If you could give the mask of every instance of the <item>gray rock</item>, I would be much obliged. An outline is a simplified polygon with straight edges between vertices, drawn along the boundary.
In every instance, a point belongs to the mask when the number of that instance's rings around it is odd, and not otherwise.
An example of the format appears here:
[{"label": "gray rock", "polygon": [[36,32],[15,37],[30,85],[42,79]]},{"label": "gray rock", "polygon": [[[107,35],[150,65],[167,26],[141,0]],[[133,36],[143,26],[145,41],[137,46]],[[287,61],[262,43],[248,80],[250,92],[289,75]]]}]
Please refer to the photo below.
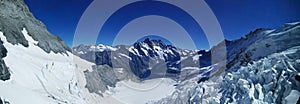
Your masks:
[{"label": "gray rock", "polygon": [[125,69],[121,70],[115,69],[107,65],[100,65],[96,66],[97,65],[93,66],[93,71],[84,71],[85,77],[86,77],[86,81],[87,83],[85,87],[89,90],[90,93],[95,93],[102,96],[105,91],[108,90],[108,87],[115,87],[118,81],[125,80],[129,79],[133,81],[138,81],[136,77],[134,77],[134,75],[130,73],[128,69]]},{"label": "gray rock", "polygon": [[87,80],[86,88],[90,91],[89,92],[98,94],[100,95],[107,90],[108,90],[108,86],[113,87],[115,87],[116,82],[117,84],[118,79],[112,68],[106,65],[102,65],[104,66],[93,66],[93,70],[92,72],[86,71],[84,71],[85,76]]},{"label": "gray rock", "polygon": [[0,31],[2,31],[6,37],[8,42],[9,42],[13,44],[21,44],[26,47],[28,47],[28,42],[25,38],[21,31],[25,27],[31,37],[38,42],[37,46],[38,46],[48,53],[52,51],[55,53],[66,53],[66,51],[70,51],[70,48],[66,45],[64,43],[59,37],[51,34],[46,28],[46,27],[41,21],[37,20],[29,10],[29,9],[23,0],[1,0],[0,3]]}]

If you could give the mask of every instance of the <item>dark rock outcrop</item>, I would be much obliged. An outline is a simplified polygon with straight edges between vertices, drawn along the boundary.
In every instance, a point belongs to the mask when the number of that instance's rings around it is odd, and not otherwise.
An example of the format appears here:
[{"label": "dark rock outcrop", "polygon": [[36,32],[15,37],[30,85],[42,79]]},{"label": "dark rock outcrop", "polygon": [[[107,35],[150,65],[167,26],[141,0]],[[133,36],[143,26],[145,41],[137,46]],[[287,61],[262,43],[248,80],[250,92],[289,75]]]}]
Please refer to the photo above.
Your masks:
[{"label": "dark rock outcrop", "polygon": [[4,42],[0,41],[0,80],[6,81],[4,80],[9,80],[11,75],[8,69],[9,69],[6,65],[3,59],[2,58],[6,57],[7,53],[7,51],[5,47],[4,48],[3,43]]}]

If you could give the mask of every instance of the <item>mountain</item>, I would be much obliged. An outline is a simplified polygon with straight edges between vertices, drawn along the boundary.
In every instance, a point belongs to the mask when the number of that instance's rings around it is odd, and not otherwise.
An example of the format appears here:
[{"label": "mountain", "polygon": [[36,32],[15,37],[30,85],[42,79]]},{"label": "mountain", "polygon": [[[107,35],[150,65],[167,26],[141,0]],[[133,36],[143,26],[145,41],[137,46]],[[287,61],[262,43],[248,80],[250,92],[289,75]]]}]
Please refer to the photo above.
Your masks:
[{"label": "mountain", "polygon": [[[225,72],[219,76],[212,77],[208,80],[199,82],[204,76],[201,74],[189,80],[181,82],[177,87],[177,90],[171,95],[158,101],[149,102],[152,103],[159,104],[168,102],[169,103],[184,103],[188,102],[193,103],[193,102],[210,103],[242,103],[246,102],[251,103],[273,103],[294,104],[300,101],[300,81],[299,83],[300,68],[299,64],[300,58],[299,54],[300,50],[300,22],[288,23],[275,30],[265,29],[260,28],[253,31],[240,39],[232,41],[226,41],[227,51],[227,68]],[[209,68],[212,70],[220,70],[217,65],[213,65]],[[219,47],[215,47],[211,50],[217,50]]]},{"label": "mountain", "polygon": [[176,77],[176,75],[180,74],[181,70],[188,69],[192,69],[201,67],[205,67],[210,65],[210,52],[202,50],[184,50],[170,45],[166,45],[163,41],[159,40],[152,40],[147,38],[143,41],[137,42],[130,46],[121,45],[113,47],[107,46],[101,44],[97,45],[81,45],[73,48],[73,53],[84,59],[97,64],[98,65],[107,65],[114,68],[119,68],[130,69],[137,77],[142,79],[146,78],[169,77]]},{"label": "mountain", "polygon": [[[69,47],[58,37],[52,34],[46,29],[45,25],[34,17],[23,0],[0,0],[0,40],[1,38],[0,47],[0,104],[4,103],[5,104],[50,104],[56,103],[89,104],[96,104],[100,102],[106,103],[101,96],[91,94],[85,87],[86,83],[84,72],[92,69],[93,63],[88,62],[72,54]],[[113,103],[115,101],[109,101]]]},{"label": "mountain", "polygon": [[[98,45],[82,45],[73,48],[73,53],[84,59],[94,63],[98,66],[105,65],[115,70],[122,69],[122,72],[133,73],[129,79],[149,80],[159,78],[171,78],[177,82],[175,90],[173,94],[158,101],[152,101],[148,103],[183,103],[192,102],[219,103],[238,103],[242,102],[263,103],[288,103],[297,101],[299,94],[299,81],[295,80],[295,77],[299,76],[299,66],[300,26],[299,22],[288,23],[277,29],[273,30],[271,29],[259,28],[251,32],[239,39],[231,41],[225,39],[226,48],[227,52],[226,67],[220,66],[217,64],[211,65],[211,52],[220,50],[220,45],[215,45],[212,49],[207,51],[203,50],[185,50],[169,45],[165,45],[161,40],[152,40],[148,38],[143,41],[135,43],[129,46],[121,45],[113,47],[100,44]],[[115,79],[110,87],[116,87],[116,84],[125,78],[112,77]],[[90,86],[97,87],[92,84],[98,82],[89,83],[87,89],[91,90]],[[226,71],[216,74],[219,70],[223,70],[225,67]],[[295,96],[297,100],[290,100]],[[95,68],[92,70],[99,70],[99,68]],[[109,89],[101,89],[104,91]]]},{"label": "mountain", "polygon": [[68,48],[60,38],[48,32],[45,25],[34,17],[26,5],[23,0],[0,0],[0,66],[0,103],[23,104],[50,104],[54,103],[75,104],[111,104],[134,103],[132,104],[149,103],[162,104],[169,103],[175,104],[194,103],[273,103],[294,104],[299,102],[300,90],[300,85],[299,81],[300,73],[300,58],[299,54],[300,50],[300,22],[286,24],[279,28],[274,30],[260,28],[253,31],[240,39],[231,41],[225,40],[227,52],[226,67],[219,63],[211,64],[211,52],[218,52],[222,48],[220,44],[215,46],[209,50],[188,50],[170,45],[166,45],[163,41],[148,39],[128,45],[109,46],[101,45],[81,45],[72,49]]},{"label": "mountain", "polygon": [[[66,52],[71,50],[67,47],[60,38],[48,32],[44,24],[40,21],[35,18],[34,17],[25,4],[23,0],[1,0],[0,3],[0,31],[2,31],[8,42],[15,45],[20,44],[26,47],[30,46],[28,42],[25,38],[22,33],[23,28],[26,28],[29,34],[34,40],[39,41],[35,44],[38,46],[45,51],[45,52],[50,53],[51,51],[55,53],[68,53]],[[10,75],[10,74],[7,67],[2,59],[6,56],[7,50],[6,52],[5,46],[4,48],[1,41],[0,49],[1,53],[0,64],[1,64],[0,71],[0,80],[5,80],[9,79]]]}]

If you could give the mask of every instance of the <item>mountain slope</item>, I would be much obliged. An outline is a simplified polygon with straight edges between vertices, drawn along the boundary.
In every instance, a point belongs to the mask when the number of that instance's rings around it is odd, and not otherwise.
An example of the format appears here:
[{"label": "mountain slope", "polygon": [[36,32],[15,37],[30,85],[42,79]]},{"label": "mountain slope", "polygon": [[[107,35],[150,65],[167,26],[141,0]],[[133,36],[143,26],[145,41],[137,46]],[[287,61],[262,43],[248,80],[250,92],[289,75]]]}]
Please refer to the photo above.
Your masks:
[{"label": "mountain slope", "polygon": [[[298,64],[299,59],[300,33],[300,22],[286,24],[279,28],[274,30],[260,28],[253,31],[240,39],[231,41],[225,40],[227,52],[227,65],[226,71],[216,74],[219,70],[225,68],[217,64],[213,65],[210,64],[211,51],[219,51],[220,45],[214,46],[210,51],[198,50],[183,50],[176,47],[165,45],[162,41],[147,39],[141,42],[137,42],[130,46],[124,46],[122,45],[113,47],[101,45],[83,45],[73,48],[73,53],[100,66],[107,65],[116,70],[120,68],[124,68],[122,72],[132,73],[137,77],[142,79],[146,76],[146,80],[164,77],[171,78],[177,82],[175,90],[172,95],[157,101],[152,101],[149,103],[183,103],[192,102],[215,103],[236,103],[240,102],[265,103],[286,103],[295,102],[295,100],[285,100],[299,97],[299,82],[294,79],[300,72]],[[114,87],[120,82],[116,81],[111,87]],[[163,73],[166,76],[155,76]],[[272,98],[269,97],[270,90],[272,94]],[[177,76],[169,77],[168,74]],[[271,72],[275,69],[278,72]],[[273,83],[269,83],[272,78]],[[262,80],[268,80],[266,83]],[[266,87],[270,85],[274,87]]]},{"label": "mountain slope", "polygon": [[[84,102],[83,99],[80,99],[80,87],[75,83],[79,83],[76,74],[81,73],[80,70],[91,68],[89,67],[92,65],[77,58],[60,54],[51,53],[47,53],[40,48],[34,45],[38,41],[34,41],[27,33],[25,27],[23,31],[25,37],[28,42],[28,48],[21,45],[14,45],[8,42],[2,32],[0,32],[0,36],[4,46],[8,51],[7,56],[3,59],[6,63],[10,70],[12,77],[8,80],[3,82],[1,81],[0,87],[1,97],[7,100],[11,103],[15,104],[24,103],[55,103],[53,102],[62,103],[75,103]],[[79,60],[79,63],[76,64],[72,61]],[[75,72],[76,68],[79,72]],[[67,94],[69,97],[65,98]],[[67,53],[71,55],[71,53]]]},{"label": "mountain slope", "polygon": [[13,44],[21,44],[26,47],[28,47],[28,42],[25,38],[21,32],[23,28],[26,28],[29,34],[34,40],[38,41],[39,42],[35,44],[38,46],[48,53],[52,51],[55,53],[66,53],[66,51],[70,51],[70,50],[58,36],[53,35],[47,31],[46,27],[41,21],[37,20],[29,10],[27,6],[24,2],[23,0],[1,0],[0,3],[0,29],[4,34],[7,38],[7,41]]},{"label": "mountain slope", "polygon": [[[0,49],[0,104],[8,102],[14,104],[41,104],[66,103],[89,104],[99,103],[103,98],[97,95],[89,93],[88,89],[85,88],[86,80],[83,72],[91,69],[93,64],[83,60],[69,52],[70,50],[63,42],[60,38],[49,33],[44,24],[35,18],[29,10],[23,0],[0,0],[0,36],[1,40]],[[115,101],[107,99],[106,101],[114,102]]]},{"label": "mountain slope", "polygon": [[[258,29],[250,33],[241,39],[233,41],[226,41],[227,45],[228,59],[227,70],[220,75],[222,76],[215,76],[206,81],[200,80],[205,77],[201,74],[189,80],[184,81],[179,84],[177,90],[170,96],[157,101],[149,102],[151,103],[162,104],[167,102],[177,104],[189,102],[200,102],[205,104],[214,103],[242,103],[246,102],[251,103],[272,103],[295,104],[300,97],[300,81],[295,79],[300,75],[299,59],[300,61],[300,44],[298,40],[300,39],[300,22],[286,24],[276,30],[262,29]],[[220,70],[215,64],[208,68],[212,70]],[[217,50],[218,47],[215,47],[211,50]]]},{"label": "mountain slope", "polygon": [[15,104],[31,103],[38,104],[61,103],[84,104],[97,104],[102,103],[107,104],[111,103],[115,104],[124,103],[186,103],[241,103],[245,102],[254,103],[296,103],[300,95],[299,71],[300,55],[300,22],[287,24],[276,30],[262,29],[258,29],[252,32],[240,39],[232,41],[225,41],[227,48],[227,69],[218,75],[214,74],[224,67],[219,64],[211,65],[210,52],[219,50],[219,44],[208,51],[202,50],[185,50],[169,45],[164,44],[162,41],[147,39],[141,42],[137,42],[130,46],[119,45],[114,47],[102,45],[83,45],[73,48],[73,53],[91,62],[85,61],[69,52],[71,50],[56,36],[52,35],[40,21],[36,20],[22,0],[16,1],[0,0],[0,37],[1,41],[0,48],[0,103],[5,102],[9,102]]},{"label": "mountain slope", "polygon": [[[57,53],[62,53],[67,54],[67,51],[70,51],[70,48],[66,45],[64,43],[60,38],[48,32],[45,25],[40,21],[35,18],[29,10],[27,6],[24,2],[23,0],[1,0],[0,3],[0,31],[2,31],[4,36],[6,37],[8,42],[12,44],[16,45],[20,44],[26,47],[30,46],[29,45],[28,41],[27,41],[22,33],[23,28],[26,28],[28,32],[29,36],[30,36],[34,39],[33,40],[37,41],[35,44],[48,53],[52,52]],[[7,80],[10,78],[10,74],[7,67],[6,68],[5,62],[1,59],[6,56],[7,50],[6,52],[5,46],[4,48],[1,41],[0,48],[1,53],[0,62],[1,65],[0,70],[0,80]]]},{"label": "mountain slope", "polygon": [[[294,79],[297,74],[299,75],[300,70],[299,65],[299,46],[297,46],[284,51],[279,53],[275,53],[268,56],[262,59],[256,61],[252,61],[252,64],[245,65],[240,68],[235,72],[225,72],[224,76],[216,77],[204,82],[199,83],[195,83],[204,76],[200,75],[190,80],[183,82],[179,85],[177,89],[171,96],[161,99],[162,100],[151,103],[162,104],[167,102],[177,104],[188,102],[201,102],[205,104],[214,103],[240,103],[244,102],[253,103],[271,103],[296,104],[297,101],[300,95],[300,91],[299,87],[300,83]],[[285,56],[298,56],[294,58]]]}]

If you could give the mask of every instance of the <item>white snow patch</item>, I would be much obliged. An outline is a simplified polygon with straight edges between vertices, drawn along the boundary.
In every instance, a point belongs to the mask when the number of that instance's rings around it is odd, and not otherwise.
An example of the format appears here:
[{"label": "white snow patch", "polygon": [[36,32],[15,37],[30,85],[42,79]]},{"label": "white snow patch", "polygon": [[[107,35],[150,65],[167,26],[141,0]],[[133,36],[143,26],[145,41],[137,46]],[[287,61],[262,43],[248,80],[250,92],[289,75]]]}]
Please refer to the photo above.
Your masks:
[{"label": "white snow patch", "polygon": [[285,99],[287,102],[287,104],[296,104],[298,99],[299,99],[300,95],[300,92],[296,91],[298,90],[292,90],[290,93]]},{"label": "white snow patch", "polygon": [[34,44],[34,45],[38,44],[38,41],[36,41],[30,36],[29,36],[27,31],[24,27],[22,31],[22,32],[26,40],[30,43]]},{"label": "white snow patch", "polygon": [[144,53],[147,57],[149,55],[147,50],[146,50],[143,48],[140,49],[144,52]]},{"label": "white snow patch", "polygon": [[192,57],[193,59],[193,61],[199,61],[199,57],[203,55],[201,53],[200,55],[196,55]]},{"label": "white snow patch", "polygon": [[160,78],[162,79],[154,79],[143,81],[145,82],[137,83],[129,80],[127,81],[122,81],[117,83],[116,88],[111,89],[111,92],[114,92],[111,96],[117,100],[123,103],[128,104],[144,104],[151,100],[158,100],[167,96],[171,95],[175,90],[175,86],[172,86],[176,84],[176,83],[174,80],[165,78]]},{"label": "white snow patch", "polygon": [[108,46],[101,44],[100,44],[96,46],[95,45],[91,45],[90,47],[90,51],[100,51],[101,52],[106,50],[115,51],[118,49],[110,46]]},{"label": "white snow patch", "polygon": [[121,56],[128,58],[130,60],[132,60],[132,58],[127,55],[126,55],[122,53],[120,53],[120,57]]},{"label": "white snow patch", "polygon": [[133,53],[133,54],[141,56],[138,51],[139,50],[135,49],[132,45],[128,50],[129,50],[129,52]]},{"label": "white snow patch", "polygon": [[275,33],[269,35],[269,36],[273,36],[285,34],[289,32],[294,30],[296,28],[300,28],[300,26],[297,26],[292,29],[290,29],[286,31]]},{"label": "white snow patch", "polygon": [[201,68],[197,67],[185,67],[180,70],[183,70],[190,69],[195,70],[199,70]]}]

